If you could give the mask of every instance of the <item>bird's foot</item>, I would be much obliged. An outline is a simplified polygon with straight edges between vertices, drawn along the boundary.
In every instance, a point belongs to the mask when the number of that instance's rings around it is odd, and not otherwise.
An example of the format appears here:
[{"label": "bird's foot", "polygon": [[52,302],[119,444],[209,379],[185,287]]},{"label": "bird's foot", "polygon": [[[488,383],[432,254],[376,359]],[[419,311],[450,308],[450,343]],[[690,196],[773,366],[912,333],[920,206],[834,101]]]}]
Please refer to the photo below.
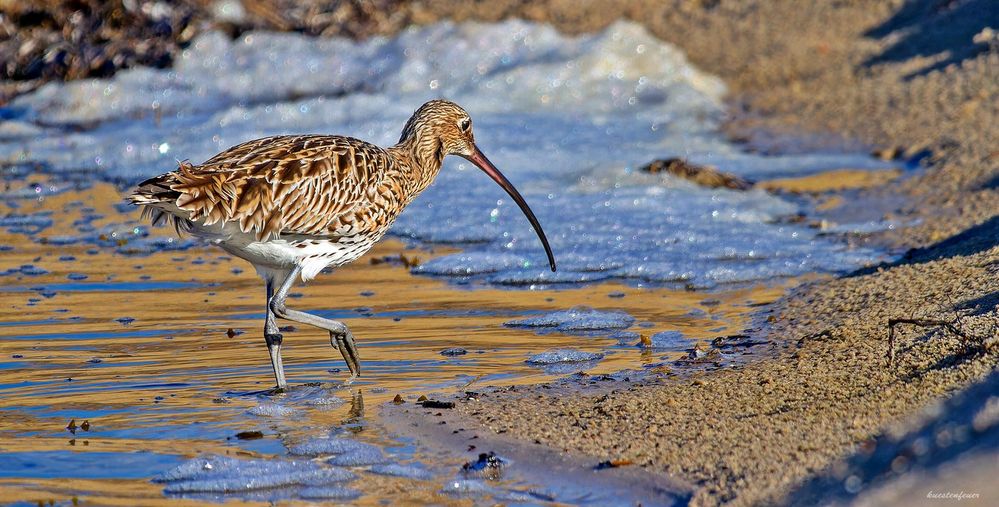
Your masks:
[{"label": "bird's foot", "polygon": [[334,348],[338,349],[343,357],[351,374],[346,384],[350,383],[360,375],[360,364],[356,346],[352,334],[344,327],[342,333],[338,333],[330,332],[331,344]]}]

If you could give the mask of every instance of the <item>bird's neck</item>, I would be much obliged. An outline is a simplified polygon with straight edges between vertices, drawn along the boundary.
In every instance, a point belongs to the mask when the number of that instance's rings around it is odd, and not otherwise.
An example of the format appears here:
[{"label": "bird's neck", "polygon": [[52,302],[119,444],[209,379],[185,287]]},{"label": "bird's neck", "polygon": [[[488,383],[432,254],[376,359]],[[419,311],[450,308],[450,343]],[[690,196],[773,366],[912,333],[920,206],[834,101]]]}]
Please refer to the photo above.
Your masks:
[{"label": "bird's neck", "polygon": [[414,136],[402,140],[396,145],[388,149],[399,165],[399,169],[404,179],[403,185],[411,196],[415,197],[432,183],[438,174],[442,165],[444,155],[439,140],[431,139],[423,139],[419,136]]}]

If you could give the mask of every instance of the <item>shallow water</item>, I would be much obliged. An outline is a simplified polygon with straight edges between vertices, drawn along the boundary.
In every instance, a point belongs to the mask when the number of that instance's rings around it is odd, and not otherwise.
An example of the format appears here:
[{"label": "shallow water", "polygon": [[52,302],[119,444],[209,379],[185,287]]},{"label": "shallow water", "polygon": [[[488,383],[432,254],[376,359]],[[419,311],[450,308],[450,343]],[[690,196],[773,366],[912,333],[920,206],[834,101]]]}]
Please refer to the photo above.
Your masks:
[{"label": "shallow water", "polygon": [[[781,286],[754,286],[713,293],[644,289],[612,283],[548,291],[466,290],[437,279],[414,276],[401,263],[361,261],[296,290],[292,305],[346,321],[358,338],[364,376],[348,388],[340,382],[347,376],[342,360],[319,331],[304,328],[285,332],[284,358],[292,390],[284,395],[262,395],[274,383],[261,334],[263,291],[255,274],[242,263],[206,246],[128,255],[134,243],[164,242],[172,231],[160,229],[99,247],[85,241],[52,246],[41,239],[70,234],[82,215],[101,215],[90,222],[96,231],[139,218],[134,210],[125,215],[113,206],[118,190],[107,184],[94,184],[90,189],[17,202],[18,212],[29,215],[49,212],[55,222],[43,233],[30,236],[0,230],[0,244],[15,246],[0,253],[0,270],[32,264],[40,273],[16,271],[1,278],[0,358],[0,499],[68,502],[73,496],[101,503],[153,502],[166,498],[270,500],[357,494],[359,504],[408,499],[428,503],[513,501],[542,486],[513,475],[494,482],[463,476],[461,457],[432,454],[415,442],[383,430],[377,408],[400,394],[410,404],[423,394],[434,398],[462,390],[554,380],[584,369],[589,375],[639,370],[648,375],[682,374],[686,366],[672,364],[690,348],[662,350],[638,346],[640,335],[671,329],[696,342],[743,331],[752,305],[772,300],[781,293]],[[261,460],[281,487],[237,493],[210,490],[225,489],[224,482],[154,483],[149,480],[202,455]],[[347,470],[360,478],[345,482],[301,484],[281,473],[284,460],[300,459],[314,454],[319,470]],[[378,245],[370,257],[429,258],[449,251],[412,250],[395,241]],[[600,360],[533,364],[529,358],[558,349],[572,349]],[[377,446],[355,453],[334,451],[328,439],[342,439]],[[740,354],[732,351],[721,362],[739,361]]]},{"label": "shallow water", "polygon": [[[753,179],[802,176],[833,169],[877,171],[885,165],[854,154],[828,153],[767,157],[745,153],[715,132],[722,117],[723,84],[687,64],[682,54],[631,24],[619,23],[598,34],[571,39],[541,25],[512,21],[494,25],[435,25],[361,43],[252,32],[233,42],[216,33],[200,37],[171,70],[133,69],[111,79],[48,85],[15,101],[0,125],[0,157],[6,158],[0,222],[0,500],[71,502],[73,496],[109,504],[154,503],[181,498],[256,502],[344,498],[363,504],[412,500],[418,503],[586,503],[585,497],[550,497],[543,483],[514,474],[491,481],[461,473],[461,458],[436,453],[383,427],[376,409],[399,395],[407,402],[490,386],[615,375],[633,377],[683,374],[695,345],[746,330],[752,309],[779,296],[783,287],[809,274],[847,270],[882,258],[882,252],[848,246],[785,217],[811,211],[811,203],[765,192],[704,189],[668,176],[639,173],[635,168],[653,159],[678,155]],[[435,185],[398,220],[394,236],[358,262],[296,290],[289,305],[346,322],[358,338],[364,377],[345,387],[343,362],[319,331],[303,328],[286,330],[284,356],[291,391],[267,396],[272,378],[261,334],[264,289],[248,264],[140,222],[115,187],[173,168],[180,157],[197,162],[245,139],[286,132],[348,133],[387,146],[416,105],[440,95],[455,99],[472,112],[478,143],[523,191],[551,238],[561,271],[551,274],[529,225],[501,192],[464,164],[450,161]],[[713,367],[740,360],[742,348],[730,347],[706,363]],[[892,226],[876,221],[837,225],[840,233]]]}]

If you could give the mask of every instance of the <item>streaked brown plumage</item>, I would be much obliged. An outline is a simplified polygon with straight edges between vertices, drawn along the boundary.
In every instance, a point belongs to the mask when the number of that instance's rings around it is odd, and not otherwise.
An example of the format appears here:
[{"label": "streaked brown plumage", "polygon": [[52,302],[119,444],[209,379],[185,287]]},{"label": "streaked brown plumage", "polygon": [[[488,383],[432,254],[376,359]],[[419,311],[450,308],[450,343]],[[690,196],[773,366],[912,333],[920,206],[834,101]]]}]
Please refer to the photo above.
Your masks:
[{"label": "streaked brown plumage", "polygon": [[327,329],[336,347],[340,348],[354,377],[360,372],[351,334],[343,324],[285,308],[286,293],[299,277],[306,282],[326,267],[343,265],[360,257],[383,236],[402,210],[436,179],[445,156],[453,154],[468,158],[502,186],[521,207],[539,235],[554,271],[554,258],[538,222],[518,192],[475,146],[469,115],[460,107],[449,101],[435,100],[422,105],[405,124],[399,143],[386,149],[350,137],[318,135],[275,136],[249,141],[233,147],[196,166],[185,162],[176,170],[142,182],[129,198],[151,216],[154,224],[170,221],[179,229],[207,239],[234,255],[250,261],[267,283],[268,307],[265,333],[279,389],[286,386],[280,356],[281,337],[274,323],[274,315]]}]

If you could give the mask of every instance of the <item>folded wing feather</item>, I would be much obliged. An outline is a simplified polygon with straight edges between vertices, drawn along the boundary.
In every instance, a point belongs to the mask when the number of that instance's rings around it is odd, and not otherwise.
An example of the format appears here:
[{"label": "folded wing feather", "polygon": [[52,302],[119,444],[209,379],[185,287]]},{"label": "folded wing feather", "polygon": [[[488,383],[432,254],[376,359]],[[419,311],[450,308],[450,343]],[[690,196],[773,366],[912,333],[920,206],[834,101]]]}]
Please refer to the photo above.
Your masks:
[{"label": "folded wing feather", "polygon": [[356,222],[351,212],[369,203],[390,162],[387,153],[375,146],[352,138],[336,136],[274,136],[237,145],[198,166],[183,162],[178,170],[143,183],[133,196],[133,201],[142,204],[172,201],[179,208],[189,213],[188,219],[209,225],[221,222],[237,222],[243,232],[254,233],[259,241],[286,234],[322,236],[342,232]]}]

